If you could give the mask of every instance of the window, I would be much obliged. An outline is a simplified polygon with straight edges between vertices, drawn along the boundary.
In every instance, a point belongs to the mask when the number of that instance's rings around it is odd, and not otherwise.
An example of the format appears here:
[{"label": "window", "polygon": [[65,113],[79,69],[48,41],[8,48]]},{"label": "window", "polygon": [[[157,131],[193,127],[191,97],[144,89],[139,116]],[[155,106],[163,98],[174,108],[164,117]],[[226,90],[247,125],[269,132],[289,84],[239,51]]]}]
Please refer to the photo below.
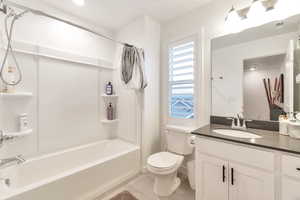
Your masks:
[{"label": "window", "polygon": [[194,119],[194,76],[195,54],[195,40],[189,40],[183,42],[177,43],[169,48],[169,113],[170,117],[174,118],[183,119]]}]

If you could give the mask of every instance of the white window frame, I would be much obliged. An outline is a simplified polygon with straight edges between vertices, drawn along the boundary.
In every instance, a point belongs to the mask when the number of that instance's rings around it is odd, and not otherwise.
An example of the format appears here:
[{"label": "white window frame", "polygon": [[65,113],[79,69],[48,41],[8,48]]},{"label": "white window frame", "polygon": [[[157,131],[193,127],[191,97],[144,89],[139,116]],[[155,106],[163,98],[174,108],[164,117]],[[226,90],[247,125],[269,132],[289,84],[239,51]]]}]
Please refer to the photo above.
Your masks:
[{"label": "white window frame", "polygon": [[[199,46],[198,39],[197,35],[192,35],[179,40],[169,42],[169,44],[167,50],[168,71],[167,76],[167,80],[168,84],[167,85],[168,89],[167,104],[167,116],[169,123],[183,125],[194,124],[195,121],[198,120],[199,116],[198,111],[198,96],[200,91],[198,90],[200,89],[199,84],[199,76],[196,74],[199,74],[199,67],[198,62],[199,64],[198,57],[199,59],[198,52]],[[172,85],[169,80],[170,76],[170,70],[169,59],[170,59],[169,55],[170,49],[174,47],[184,43],[190,42],[193,41],[194,43],[194,61],[193,66],[194,70],[193,74],[194,78],[193,82],[194,86],[194,91],[193,102],[194,106],[193,110],[194,114],[194,118],[190,119],[185,119],[172,117],[170,111],[170,98],[172,94],[171,85],[172,87]]]}]

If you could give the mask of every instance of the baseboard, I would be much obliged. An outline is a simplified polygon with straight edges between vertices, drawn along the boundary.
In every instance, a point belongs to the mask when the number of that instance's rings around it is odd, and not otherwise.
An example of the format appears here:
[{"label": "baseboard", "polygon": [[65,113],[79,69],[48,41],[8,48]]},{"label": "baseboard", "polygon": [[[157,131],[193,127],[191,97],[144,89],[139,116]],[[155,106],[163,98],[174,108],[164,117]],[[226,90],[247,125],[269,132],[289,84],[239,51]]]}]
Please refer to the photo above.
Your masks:
[{"label": "baseboard", "polygon": [[109,183],[103,186],[101,186],[92,192],[89,193],[84,195],[84,196],[78,199],[79,200],[93,200],[98,197],[104,194],[104,193],[117,187],[128,180],[140,174],[140,171],[138,170],[134,170],[126,174],[125,175],[113,180]]}]

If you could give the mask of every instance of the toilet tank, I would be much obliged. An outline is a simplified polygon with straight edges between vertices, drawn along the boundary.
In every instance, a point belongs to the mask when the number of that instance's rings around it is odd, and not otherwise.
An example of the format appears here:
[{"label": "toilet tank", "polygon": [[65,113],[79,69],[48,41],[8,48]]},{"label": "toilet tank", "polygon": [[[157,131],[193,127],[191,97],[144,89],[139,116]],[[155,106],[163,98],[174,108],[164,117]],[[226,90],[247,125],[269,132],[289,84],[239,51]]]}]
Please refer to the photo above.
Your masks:
[{"label": "toilet tank", "polygon": [[184,128],[186,127],[170,126],[166,126],[165,135],[166,133],[166,138],[167,150],[174,153],[182,155],[189,155],[193,153],[193,149],[195,149],[189,143],[189,139],[191,136],[190,132],[195,129]]}]

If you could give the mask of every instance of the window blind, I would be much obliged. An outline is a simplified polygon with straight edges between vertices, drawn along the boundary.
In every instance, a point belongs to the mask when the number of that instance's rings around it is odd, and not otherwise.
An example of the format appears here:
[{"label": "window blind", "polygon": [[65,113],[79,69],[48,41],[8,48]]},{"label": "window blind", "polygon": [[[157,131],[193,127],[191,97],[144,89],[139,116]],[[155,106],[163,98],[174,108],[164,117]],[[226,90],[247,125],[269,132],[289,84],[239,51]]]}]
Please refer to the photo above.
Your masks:
[{"label": "window blind", "polygon": [[186,119],[190,119],[194,118],[194,75],[195,53],[195,41],[187,41],[174,45],[169,48],[169,112],[171,117],[174,118]]}]

